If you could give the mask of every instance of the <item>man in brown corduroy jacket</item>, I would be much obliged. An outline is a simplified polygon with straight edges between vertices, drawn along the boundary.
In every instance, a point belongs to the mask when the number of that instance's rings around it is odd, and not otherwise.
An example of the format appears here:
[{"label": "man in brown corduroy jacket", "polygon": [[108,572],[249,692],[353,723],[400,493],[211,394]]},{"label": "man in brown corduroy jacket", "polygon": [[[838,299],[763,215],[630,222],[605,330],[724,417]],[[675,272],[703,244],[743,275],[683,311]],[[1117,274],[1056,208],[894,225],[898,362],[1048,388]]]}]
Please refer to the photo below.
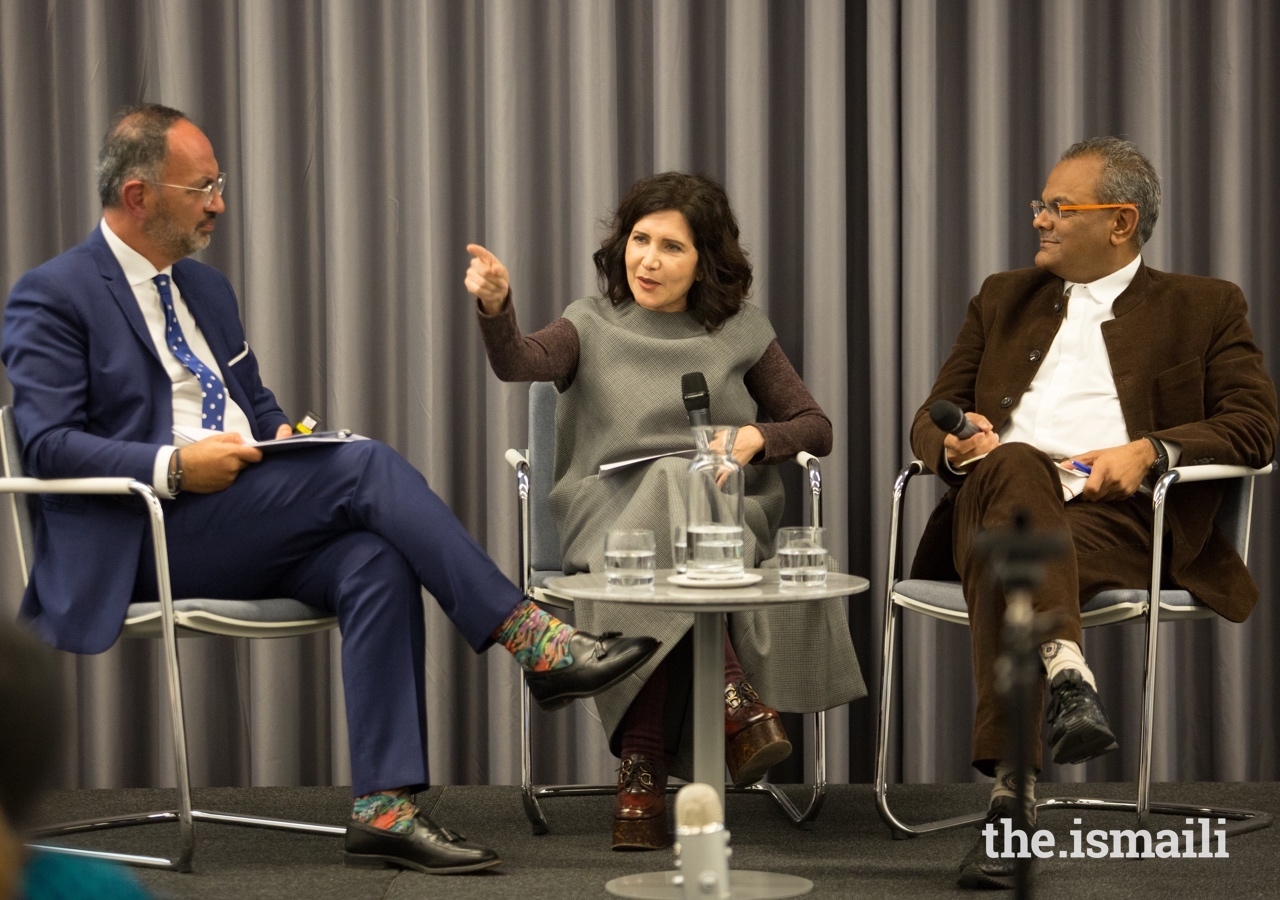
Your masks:
[{"label": "man in brown corduroy jacket", "polygon": [[[990,276],[970,303],[962,330],[911,430],[913,452],[952,486],[932,515],[913,565],[913,577],[961,580],[969,610],[978,701],[973,740],[974,766],[997,777],[989,818],[1011,817],[1016,773],[1005,751],[1004,716],[995,685],[1005,598],[983,586],[983,568],[969,551],[978,532],[1011,525],[1016,511],[1024,511],[1032,528],[1071,534],[1072,552],[1050,563],[1033,605],[1056,622],[1040,649],[1050,684],[1049,737],[1057,763],[1080,763],[1116,747],[1081,650],[1080,604],[1100,591],[1147,584],[1152,521],[1149,485],[1171,465],[1232,464],[1259,467],[1273,459],[1277,429],[1277,400],[1247,320],[1246,302],[1238,286],[1218,279],[1158,272],[1142,263],[1141,250],[1159,214],[1160,182],[1149,161],[1129,142],[1108,136],[1077,143],[1064,153],[1032,208],[1040,243],[1034,267]],[[1233,622],[1246,619],[1259,593],[1235,549],[1213,527],[1223,483],[1205,481],[1180,488],[1167,502],[1167,578]],[[988,859],[982,845],[966,858],[960,879],[963,886],[1011,886],[1013,859]],[[928,408],[939,399],[958,404],[978,431],[963,441],[933,425]],[[1037,727],[1032,764],[1038,771],[1041,758]]]}]

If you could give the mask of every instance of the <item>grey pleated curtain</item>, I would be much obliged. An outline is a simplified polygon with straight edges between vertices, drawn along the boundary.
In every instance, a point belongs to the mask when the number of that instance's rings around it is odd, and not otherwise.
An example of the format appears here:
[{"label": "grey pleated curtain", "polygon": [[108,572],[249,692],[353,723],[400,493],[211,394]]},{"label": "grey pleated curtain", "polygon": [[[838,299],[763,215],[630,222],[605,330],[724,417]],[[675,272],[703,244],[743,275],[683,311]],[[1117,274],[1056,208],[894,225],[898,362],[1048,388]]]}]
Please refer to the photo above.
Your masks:
[{"label": "grey pleated curtain", "polygon": [[[1027,206],[1063,147],[1093,133],[1124,133],[1148,151],[1164,178],[1166,204],[1145,258],[1151,266],[1228,277],[1244,286],[1259,341],[1275,373],[1280,335],[1269,293],[1278,276],[1269,215],[1277,200],[1280,13],[1266,0],[855,0],[689,0],[271,0],[27,0],[0,4],[0,277],[5,291],[23,271],[81,241],[100,216],[91,168],[110,114],[126,101],[155,100],[183,108],[207,131],[230,178],[225,213],[205,259],[225,271],[240,294],[249,337],[284,408],[387,440],[414,462],[509,574],[516,575],[514,492],[502,450],[524,445],[525,390],[490,375],[462,281],[466,241],[484,242],[510,266],[521,325],[537,329],[596,284],[590,260],[602,220],[636,177],[669,168],[705,171],[727,183],[756,269],[755,301],[770,314],[781,342],[837,426],[825,505],[835,547],[851,570],[872,577],[873,592],[850,601],[851,622],[873,696],[833,715],[829,727],[831,778],[870,779],[889,486],[909,455],[905,431],[959,328],[967,301],[987,273],[1031,263],[1034,247]],[[182,642],[196,784],[329,784],[349,781],[337,636],[269,642]],[[1274,670],[1280,624],[1272,606],[1277,478],[1258,492],[1252,562],[1264,599],[1245,626],[1201,622],[1167,629],[1155,773],[1160,780],[1277,778]],[[64,784],[85,786],[158,785],[172,781],[157,647],[131,642],[98,657],[66,658],[76,691]],[[433,777],[444,784],[517,781],[517,669],[502,650],[475,658],[428,600],[428,710]],[[969,780],[971,680],[966,632],[912,618],[903,635],[906,714],[895,718],[894,766],[909,780]],[[1131,626],[1088,633],[1085,643],[1125,749],[1083,769],[1049,770],[1046,779],[1135,777],[1142,629]],[[610,780],[613,764],[588,706],[535,718],[539,780]],[[17,609],[20,577],[5,547],[0,611]],[[908,511],[909,532],[918,535],[935,493],[922,481]]]},{"label": "grey pleated curtain", "polygon": [[[463,281],[467,241],[484,242],[510,266],[520,323],[532,331],[596,288],[590,255],[601,239],[600,224],[635,178],[668,168],[705,172],[726,182],[755,265],[754,301],[771,314],[781,341],[842,434],[848,430],[845,358],[845,8],[841,2],[557,0],[359,0],[186,2],[182,0],[47,1],[0,4],[0,270],[5,290],[27,269],[82,240],[101,215],[92,176],[97,146],[113,111],[128,102],[157,101],[184,109],[209,135],[228,178],[227,209],[204,260],[224,270],[236,288],[263,377],[291,416],[313,409],[328,424],[386,439],[416,465],[507,572],[516,578],[515,489],[502,451],[525,445],[525,386],[499,384],[489,371]],[[321,784],[350,782],[337,635],[280,641],[183,640],[181,648],[195,784]],[[157,645],[130,641],[98,657],[67,658],[76,691],[64,784],[106,787],[172,782]],[[518,781],[517,668],[501,649],[476,658],[428,600],[427,688],[432,775],[440,784]],[[540,780],[612,779],[614,765],[592,711],[580,706],[535,719]],[[827,515],[836,548],[849,545],[841,442],[829,464]],[[6,546],[0,610],[15,611],[21,593],[16,563]],[[832,722],[832,774],[844,778],[848,728],[842,711]]]},{"label": "grey pleated curtain", "polygon": [[[959,329],[968,300],[989,273],[1032,264],[1035,244],[1027,202],[1039,197],[1045,177],[1063,149],[1081,137],[1123,134],[1145,150],[1163,177],[1164,206],[1144,259],[1155,268],[1216,276],[1240,283],[1250,301],[1252,323],[1274,379],[1280,350],[1272,295],[1280,273],[1270,212],[1277,200],[1278,88],[1274,49],[1280,36],[1280,18],[1273,3],[1242,0],[1087,2],[868,0],[866,25],[869,230],[867,283],[872,357],[866,396],[874,438],[869,462],[879,489],[872,500],[876,581],[882,590],[889,488],[895,473],[911,457],[905,432]],[[1248,623],[1209,622],[1162,626],[1161,688],[1153,773],[1156,780],[1275,779],[1277,618],[1274,609],[1277,484],[1261,482],[1254,508],[1251,566],[1263,595]],[[975,777],[967,765],[973,696],[967,631],[908,615],[903,637],[904,714],[895,718],[898,741],[894,759],[907,781],[962,780]],[[1135,779],[1144,633],[1139,625],[1088,630],[1085,648],[1123,749],[1085,767],[1048,768],[1046,780]],[[938,494],[925,483],[908,494],[908,555]]]}]

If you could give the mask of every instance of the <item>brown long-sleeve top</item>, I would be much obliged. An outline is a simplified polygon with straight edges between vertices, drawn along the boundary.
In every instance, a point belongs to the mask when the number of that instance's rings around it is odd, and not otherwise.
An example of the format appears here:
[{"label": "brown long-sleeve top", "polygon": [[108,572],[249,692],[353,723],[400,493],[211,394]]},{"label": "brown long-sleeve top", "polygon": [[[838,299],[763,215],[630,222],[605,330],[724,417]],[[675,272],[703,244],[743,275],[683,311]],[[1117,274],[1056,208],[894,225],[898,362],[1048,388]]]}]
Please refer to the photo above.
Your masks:
[{"label": "brown long-sleeve top", "polygon": [[[804,450],[819,457],[829,454],[833,444],[833,431],[830,421],[815,400],[775,339],[768,346],[761,357],[744,375],[744,384],[760,409],[771,421],[750,423],[759,430],[764,440],[764,450],[751,461],[756,463],[777,464]],[[579,341],[576,327],[567,318],[560,318],[530,335],[521,335],[510,292],[502,308],[494,315],[487,315],[477,300],[477,312],[486,352],[495,375],[505,382],[553,381],[563,390],[571,384],[576,374],[579,354]]]}]

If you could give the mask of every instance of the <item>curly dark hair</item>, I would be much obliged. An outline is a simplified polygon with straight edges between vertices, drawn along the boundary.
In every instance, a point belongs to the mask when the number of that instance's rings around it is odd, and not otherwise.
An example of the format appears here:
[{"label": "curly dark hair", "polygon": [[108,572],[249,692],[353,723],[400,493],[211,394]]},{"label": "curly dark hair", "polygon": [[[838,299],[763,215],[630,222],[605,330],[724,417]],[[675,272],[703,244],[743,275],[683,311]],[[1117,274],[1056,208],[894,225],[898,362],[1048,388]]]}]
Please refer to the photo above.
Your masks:
[{"label": "curly dark hair", "polygon": [[626,248],[635,222],[652,213],[673,209],[683,215],[691,230],[698,255],[697,276],[687,296],[687,311],[711,333],[742,308],[752,283],[751,264],[739,241],[739,227],[723,187],[705,175],[667,172],[641,179],[632,186],[607,225],[609,233],[593,256],[602,292],[617,306],[634,299],[628,283],[625,259]]}]

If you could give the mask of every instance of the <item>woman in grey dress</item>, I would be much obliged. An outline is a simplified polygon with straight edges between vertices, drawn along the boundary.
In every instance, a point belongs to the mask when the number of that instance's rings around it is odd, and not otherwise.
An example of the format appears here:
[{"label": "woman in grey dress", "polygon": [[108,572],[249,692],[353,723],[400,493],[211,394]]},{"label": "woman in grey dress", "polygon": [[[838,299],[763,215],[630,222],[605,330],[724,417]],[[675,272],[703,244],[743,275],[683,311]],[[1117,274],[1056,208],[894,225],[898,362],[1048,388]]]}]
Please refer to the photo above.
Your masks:
[{"label": "woman in grey dress", "polygon": [[[566,571],[603,571],[603,537],[610,528],[650,528],[657,538],[658,568],[671,567],[670,524],[683,521],[686,460],[670,456],[601,476],[601,464],[693,447],[680,391],[682,374],[699,370],[708,380],[712,422],[740,425],[733,453],[744,469],[745,563],[751,567],[770,557],[783,506],[783,487],[774,465],[802,450],[821,456],[831,451],[832,427],[782,351],[765,315],[745,300],[753,277],[724,188],[703,176],[667,172],[638,181],[620,204],[604,242],[594,256],[603,294],[572,303],[559,320],[525,337],[516,322],[508,271],[489,250],[474,244],[465,286],[477,299],[481,331],[493,370],[502,381],[554,381],[559,391],[552,513],[558,529]],[[823,710],[866,694],[839,600],[786,610],[732,614],[726,648],[726,759],[734,785],[754,783],[792,750],[773,706],[794,711]],[[580,627],[650,634],[664,643],[658,653],[633,675],[596,699],[613,751],[622,758],[613,833],[614,849],[655,849],[668,845],[664,790],[668,772],[686,778],[690,775],[688,633],[693,616],[609,603],[578,603]]]}]

